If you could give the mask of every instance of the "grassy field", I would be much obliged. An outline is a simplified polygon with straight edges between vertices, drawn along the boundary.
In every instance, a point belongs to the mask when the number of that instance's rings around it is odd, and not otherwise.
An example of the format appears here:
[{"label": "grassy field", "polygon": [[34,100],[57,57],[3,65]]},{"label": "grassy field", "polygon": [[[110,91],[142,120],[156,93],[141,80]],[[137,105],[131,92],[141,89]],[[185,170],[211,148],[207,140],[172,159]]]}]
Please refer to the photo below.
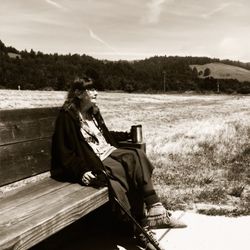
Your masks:
[{"label": "grassy field", "polygon": [[[165,204],[170,209],[194,209],[200,213],[236,215],[250,214],[250,96],[214,95],[155,95],[100,92],[98,103],[109,128],[115,130],[129,130],[131,125],[142,124],[143,128],[144,139],[147,144],[147,154],[155,166],[153,179],[158,193]],[[60,106],[63,102],[65,97],[65,92],[27,91],[14,91],[0,90],[0,109],[7,109],[29,107]]]},{"label": "grassy field", "polygon": [[[191,65],[191,69],[192,68],[196,67],[199,73],[200,71],[204,72],[206,68],[209,68],[211,72],[210,75],[210,77],[212,77],[216,79],[237,79],[237,80],[242,82],[246,81],[250,81],[250,70],[249,70],[239,67],[222,63],[206,63],[208,64],[200,65]],[[199,77],[203,77],[203,74],[202,76]]]}]

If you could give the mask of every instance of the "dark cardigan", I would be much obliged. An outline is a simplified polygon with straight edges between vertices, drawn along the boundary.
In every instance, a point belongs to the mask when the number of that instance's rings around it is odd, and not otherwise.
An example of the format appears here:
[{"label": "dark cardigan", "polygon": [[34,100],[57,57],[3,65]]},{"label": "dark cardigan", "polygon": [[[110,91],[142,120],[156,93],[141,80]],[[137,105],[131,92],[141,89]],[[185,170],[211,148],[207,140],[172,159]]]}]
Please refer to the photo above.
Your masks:
[{"label": "dark cardigan", "polygon": [[[101,160],[97,156],[89,145],[85,140],[80,131],[80,125],[78,117],[73,110],[66,110],[62,108],[60,111],[55,124],[55,130],[52,139],[52,148],[51,171],[51,176],[57,180],[75,182],[81,183],[81,180],[84,173],[88,171],[92,171],[98,174],[103,167]],[[118,141],[125,140],[130,138],[130,133],[125,132],[121,132],[109,131],[99,111],[92,115],[101,130],[107,142],[116,147]]]},{"label": "dark cardigan", "polygon": [[[82,184],[82,177],[85,172],[92,171],[96,174],[102,173],[104,167],[102,162],[85,140],[80,130],[80,124],[79,117],[75,109],[68,109],[62,108],[57,118],[55,125],[55,131],[52,140],[52,149],[51,174],[52,178],[62,181],[76,182]],[[118,214],[123,212],[114,204],[116,204],[112,198],[116,196],[123,205],[129,212],[132,207],[135,214],[140,218],[143,216],[143,197],[140,187],[135,188],[137,185],[137,181],[131,184],[131,180],[129,180],[129,187],[125,187],[121,184],[127,180],[127,174],[123,175],[120,175],[120,171],[113,169],[111,178],[109,178],[109,182],[107,183],[103,175],[99,175],[98,181],[95,186],[105,185],[108,184],[110,196],[115,211],[119,211]],[[147,158],[144,152],[138,149],[129,149],[138,156],[138,161],[134,161],[131,165],[131,172],[127,166],[125,166],[126,171],[133,173],[141,173],[138,177],[139,182],[142,185],[146,184],[151,177],[153,169],[152,165]],[[124,132],[109,131],[99,111],[92,115],[94,120],[103,134],[108,143],[118,148],[117,142],[129,139],[132,135],[130,133]],[[137,204],[142,204],[139,208]]]}]

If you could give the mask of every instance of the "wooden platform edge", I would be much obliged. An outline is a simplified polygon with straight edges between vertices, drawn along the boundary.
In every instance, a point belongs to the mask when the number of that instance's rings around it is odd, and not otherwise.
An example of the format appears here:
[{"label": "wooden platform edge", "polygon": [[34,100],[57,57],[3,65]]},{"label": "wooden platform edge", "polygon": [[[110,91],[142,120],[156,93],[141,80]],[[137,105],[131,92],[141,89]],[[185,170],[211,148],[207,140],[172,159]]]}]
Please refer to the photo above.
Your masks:
[{"label": "wooden platform edge", "polygon": [[81,200],[81,199],[72,206],[70,203],[67,208],[62,209],[54,216],[48,216],[48,218],[41,222],[36,224],[36,218],[34,218],[34,226],[30,226],[22,235],[10,235],[2,241],[0,240],[0,250],[8,250],[13,249],[24,250],[29,248],[37,244],[43,240],[56,233],[60,230],[71,224],[84,216],[94,210],[108,202],[109,199],[108,194],[108,188],[106,187],[94,191],[91,195]]}]

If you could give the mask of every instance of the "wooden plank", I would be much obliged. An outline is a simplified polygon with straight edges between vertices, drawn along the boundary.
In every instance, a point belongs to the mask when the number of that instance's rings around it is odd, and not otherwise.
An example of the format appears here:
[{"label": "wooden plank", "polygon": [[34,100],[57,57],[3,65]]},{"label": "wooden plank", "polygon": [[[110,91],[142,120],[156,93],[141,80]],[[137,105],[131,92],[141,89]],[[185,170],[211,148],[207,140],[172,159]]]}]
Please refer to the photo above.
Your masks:
[{"label": "wooden plank", "polygon": [[14,143],[22,141],[33,140],[31,139],[38,138],[49,137],[52,135],[54,128],[54,123],[59,110],[58,106],[54,108],[43,108],[27,109],[5,110],[0,110],[0,145],[6,145],[4,144]]},{"label": "wooden plank", "polygon": [[[7,225],[12,225],[18,224],[22,221],[31,216],[40,212],[42,213],[46,208],[47,206],[51,206],[55,203],[60,203],[62,199],[63,201],[67,195],[69,195],[79,190],[83,190],[85,188],[78,184],[70,184],[72,185],[65,186],[47,193],[43,195],[42,194],[39,198],[28,200],[25,201],[27,202],[20,203],[17,205],[13,204],[13,206],[11,207],[6,211],[2,214],[1,213],[0,227],[0,231],[4,229]],[[88,194],[88,190],[87,188],[84,192],[87,197]]]},{"label": "wooden plank", "polygon": [[47,194],[63,188],[69,185],[71,185],[71,183],[65,182],[60,182],[48,177],[44,179],[37,182],[28,184],[25,186],[14,191],[9,192],[0,197],[0,218],[5,213],[11,208],[20,206],[30,201],[38,199],[42,196],[48,195]]},{"label": "wooden plank", "polygon": [[44,139],[38,140],[19,143],[2,146],[0,148],[0,173],[1,171],[0,180],[0,186],[41,173],[50,170],[51,146],[51,138],[46,138]]},{"label": "wooden plank", "polygon": [[[98,190],[90,187],[80,189],[65,196],[59,201],[55,201],[48,196],[47,199],[51,203],[43,205],[37,212],[32,214],[21,221],[13,225],[10,224],[2,225],[0,229],[0,249],[27,249],[43,240],[63,228],[104,204],[108,201],[108,191],[106,187]],[[86,195],[86,190],[88,191]]]}]

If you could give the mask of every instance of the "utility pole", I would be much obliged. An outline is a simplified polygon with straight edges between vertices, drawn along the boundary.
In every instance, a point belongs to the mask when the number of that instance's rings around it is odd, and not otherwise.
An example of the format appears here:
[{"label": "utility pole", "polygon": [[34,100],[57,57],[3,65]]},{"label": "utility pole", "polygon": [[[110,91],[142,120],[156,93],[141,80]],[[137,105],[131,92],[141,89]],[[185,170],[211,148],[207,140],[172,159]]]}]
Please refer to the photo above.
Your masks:
[{"label": "utility pole", "polygon": [[163,90],[165,93],[166,89],[166,72],[167,71],[163,70]]},{"label": "utility pole", "polygon": [[217,78],[217,93],[220,93],[220,84]]}]

